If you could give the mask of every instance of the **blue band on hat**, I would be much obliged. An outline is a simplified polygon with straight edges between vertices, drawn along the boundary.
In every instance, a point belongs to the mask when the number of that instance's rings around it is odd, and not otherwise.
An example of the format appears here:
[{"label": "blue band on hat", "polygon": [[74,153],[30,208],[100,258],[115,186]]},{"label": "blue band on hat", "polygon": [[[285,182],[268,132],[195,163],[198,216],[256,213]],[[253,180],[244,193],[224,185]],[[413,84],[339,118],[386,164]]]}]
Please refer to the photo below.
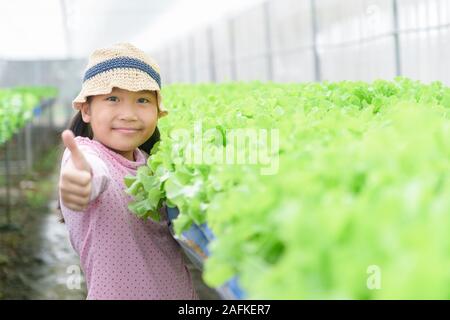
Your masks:
[{"label": "blue band on hat", "polygon": [[140,60],[128,57],[120,57],[101,62],[87,70],[84,77],[83,82],[90,79],[98,74],[112,69],[119,68],[133,68],[138,69],[148,74],[151,78],[155,80],[161,89],[161,81],[159,73],[157,72],[149,65]]}]

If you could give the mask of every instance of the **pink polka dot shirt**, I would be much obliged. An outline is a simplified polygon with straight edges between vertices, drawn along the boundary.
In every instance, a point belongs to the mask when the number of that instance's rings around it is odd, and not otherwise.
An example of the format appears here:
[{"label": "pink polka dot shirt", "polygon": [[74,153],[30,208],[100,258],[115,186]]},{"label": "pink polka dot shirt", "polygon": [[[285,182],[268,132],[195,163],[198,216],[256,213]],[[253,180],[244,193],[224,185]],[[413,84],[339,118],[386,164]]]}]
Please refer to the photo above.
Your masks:
[{"label": "pink polka dot shirt", "polygon": [[[138,167],[146,164],[148,156],[138,148],[134,150],[134,162],[111,150],[99,142],[85,137],[75,137],[77,144],[92,168],[92,188],[89,206],[82,212],[69,210],[61,201],[61,209],[69,234],[70,242],[80,258],[80,264],[85,276],[88,292],[87,299],[199,299],[193,287],[191,276],[185,264],[179,244],[171,236],[166,215],[159,223],[151,220],[144,220],[137,217],[126,206],[133,198],[125,192],[124,175],[135,175]],[[61,169],[70,157],[70,151],[66,148],[62,158]]]}]

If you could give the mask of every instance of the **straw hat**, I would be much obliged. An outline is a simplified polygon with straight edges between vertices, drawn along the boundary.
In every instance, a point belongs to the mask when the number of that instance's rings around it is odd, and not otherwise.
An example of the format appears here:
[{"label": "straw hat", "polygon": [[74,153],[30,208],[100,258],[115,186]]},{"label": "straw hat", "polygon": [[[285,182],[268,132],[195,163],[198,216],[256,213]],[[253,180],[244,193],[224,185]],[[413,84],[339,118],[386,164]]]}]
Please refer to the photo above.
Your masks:
[{"label": "straw hat", "polygon": [[156,91],[157,95],[158,109],[158,117],[167,116],[167,112],[162,104],[162,97],[160,93],[161,87],[161,80],[159,67],[152,58],[147,55],[142,51],[129,43],[120,43],[108,48],[103,48],[95,50],[91,55],[85,72],[81,91],[72,103],[74,109],[79,110],[88,96],[106,94],[111,93],[113,88],[116,87],[131,91],[136,91],[147,90]]}]

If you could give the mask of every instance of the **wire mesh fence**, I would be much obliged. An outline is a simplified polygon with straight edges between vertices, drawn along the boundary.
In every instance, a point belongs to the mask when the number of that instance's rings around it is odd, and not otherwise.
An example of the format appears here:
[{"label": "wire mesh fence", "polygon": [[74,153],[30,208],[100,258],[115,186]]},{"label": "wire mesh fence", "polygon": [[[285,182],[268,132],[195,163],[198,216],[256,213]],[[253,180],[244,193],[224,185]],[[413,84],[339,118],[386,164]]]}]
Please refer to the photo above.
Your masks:
[{"label": "wire mesh fence", "polygon": [[13,206],[17,205],[20,198],[18,195],[20,188],[19,184],[22,178],[29,173],[45,152],[55,145],[55,131],[60,129],[54,125],[52,107],[56,99],[52,98],[41,101],[39,105],[34,108],[33,117],[29,122],[0,147],[0,204],[2,213],[0,217],[0,228],[7,228],[12,225],[11,214],[11,210]]}]

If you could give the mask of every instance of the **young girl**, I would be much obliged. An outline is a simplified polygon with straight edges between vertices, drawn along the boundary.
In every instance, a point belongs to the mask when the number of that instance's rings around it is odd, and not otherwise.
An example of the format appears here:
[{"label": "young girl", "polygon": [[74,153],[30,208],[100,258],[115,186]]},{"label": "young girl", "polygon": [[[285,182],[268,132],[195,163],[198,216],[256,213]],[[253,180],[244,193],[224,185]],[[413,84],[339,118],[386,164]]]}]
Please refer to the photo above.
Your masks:
[{"label": "young girl", "polygon": [[66,148],[62,157],[59,190],[61,211],[69,232],[71,244],[80,257],[81,266],[85,276],[88,290],[88,299],[199,299],[192,285],[191,276],[185,264],[180,247],[170,234],[167,218],[162,209],[163,218],[161,223],[140,219],[127,209],[127,204],[133,198],[125,193],[124,175],[135,175],[138,167],[145,165],[152,146],[160,139],[156,120],[167,114],[161,102],[159,67],[144,52],[129,44],[118,44],[108,48],[96,50],[90,57],[84,77],[81,91],[73,102],[73,107],[79,111],[72,121],[70,128],[61,134]]}]

